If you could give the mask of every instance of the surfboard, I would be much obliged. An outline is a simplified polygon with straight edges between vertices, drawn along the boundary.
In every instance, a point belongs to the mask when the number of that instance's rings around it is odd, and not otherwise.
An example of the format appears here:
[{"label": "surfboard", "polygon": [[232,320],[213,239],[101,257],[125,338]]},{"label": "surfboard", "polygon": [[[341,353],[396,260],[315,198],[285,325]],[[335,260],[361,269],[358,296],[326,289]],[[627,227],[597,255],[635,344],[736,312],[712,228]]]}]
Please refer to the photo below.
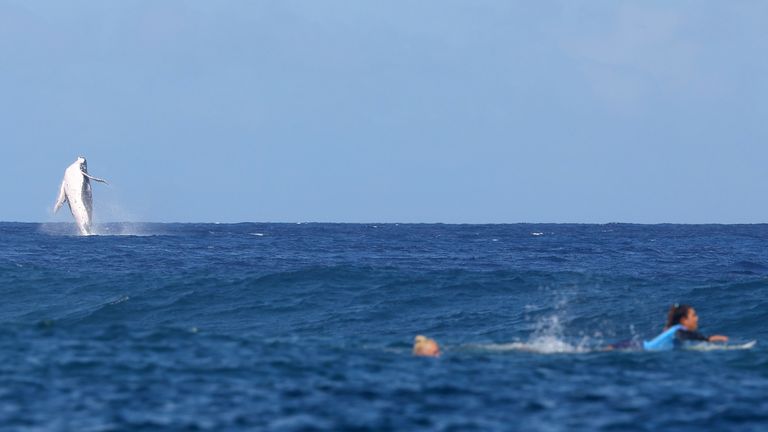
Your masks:
[{"label": "surfboard", "polygon": [[705,343],[690,344],[685,346],[684,349],[688,350],[701,351],[734,350],[745,350],[752,349],[756,345],[757,341],[756,340],[752,340],[744,343],[734,344],[728,343],[724,344],[716,343]]},{"label": "surfboard", "polygon": [[[555,339],[554,340],[527,342],[519,342],[495,344],[471,344],[462,346],[457,350],[495,352],[499,353],[508,352],[520,352],[540,354],[580,354],[612,351],[621,352],[644,352],[638,345],[622,348],[610,349],[578,346],[572,345]],[[754,348],[757,342],[755,339],[744,343],[713,343],[703,342],[686,344],[681,349],[693,351],[713,351],[736,350],[748,350]],[[664,351],[671,352],[674,350]]]}]

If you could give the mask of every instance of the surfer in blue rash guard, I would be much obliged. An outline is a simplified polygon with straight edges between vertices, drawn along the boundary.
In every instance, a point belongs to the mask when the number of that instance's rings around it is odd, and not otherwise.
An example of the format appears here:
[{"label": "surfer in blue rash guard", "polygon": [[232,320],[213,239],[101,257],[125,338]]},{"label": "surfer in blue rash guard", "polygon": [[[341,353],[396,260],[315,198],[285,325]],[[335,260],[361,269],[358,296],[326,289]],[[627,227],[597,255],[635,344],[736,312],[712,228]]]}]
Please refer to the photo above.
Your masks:
[{"label": "surfer in blue rash guard", "polygon": [[717,342],[728,342],[728,336],[718,335],[706,336],[698,331],[698,316],[694,308],[689,305],[683,304],[675,304],[670,307],[667,318],[667,322],[663,332],[653,339],[649,341],[639,342],[635,340],[626,340],[606,346],[606,350],[623,349],[641,349],[649,351],[658,351],[671,350],[680,347],[688,341]]},{"label": "surfer in blue rash guard", "polygon": [[728,342],[728,336],[718,335],[706,336],[698,331],[698,316],[694,308],[689,305],[683,304],[674,304],[670,308],[665,329],[661,334],[652,340],[643,342],[643,349],[652,351],[667,350],[679,347],[688,341],[721,342]]}]

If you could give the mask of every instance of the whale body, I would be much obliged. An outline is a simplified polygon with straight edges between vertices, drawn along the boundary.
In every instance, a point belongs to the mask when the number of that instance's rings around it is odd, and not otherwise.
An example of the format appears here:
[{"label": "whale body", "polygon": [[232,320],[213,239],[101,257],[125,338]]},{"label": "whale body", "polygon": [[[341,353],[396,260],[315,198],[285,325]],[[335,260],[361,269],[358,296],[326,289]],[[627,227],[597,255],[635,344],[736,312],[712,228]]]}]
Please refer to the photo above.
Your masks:
[{"label": "whale body", "polygon": [[63,204],[67,202],[79,230],[82,235],[91,235],[92,212],[93,210],[91,180],[108,184],[105,180],[91,176],[87,171],[87,160],[83,157],[78,157],[76,161],[69,166],[65,171],[63,180],[60,187],[60,191],[54,209],[54,214],[58,211]]}]

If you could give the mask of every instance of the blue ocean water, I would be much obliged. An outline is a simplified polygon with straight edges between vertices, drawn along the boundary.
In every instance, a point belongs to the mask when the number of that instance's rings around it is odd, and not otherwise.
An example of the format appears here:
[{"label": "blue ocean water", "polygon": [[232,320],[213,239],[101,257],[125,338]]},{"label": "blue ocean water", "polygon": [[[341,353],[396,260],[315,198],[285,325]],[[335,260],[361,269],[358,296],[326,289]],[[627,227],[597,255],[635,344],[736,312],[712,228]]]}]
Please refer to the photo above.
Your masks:
[{"label": "blue ocean water", "polygon": [[[100,226],[101,236],[76,237],[73,225],[1,223],[0,234],[0,430],[35,431],[437,430],[441,431],[714,430],[763,431],[768,424],[768,225],[609,225],[209,224],[116,224]],[[651,338],[662,329],[667,308],[677,301],[696,307],[702,332],[730,335],[732,342],[759,341],[754,349],[725,351],[605,352],[600,347],[617,340]],[[411,357],[411,342],[417,333],[436,338],[444,349],[441,358]]]}]

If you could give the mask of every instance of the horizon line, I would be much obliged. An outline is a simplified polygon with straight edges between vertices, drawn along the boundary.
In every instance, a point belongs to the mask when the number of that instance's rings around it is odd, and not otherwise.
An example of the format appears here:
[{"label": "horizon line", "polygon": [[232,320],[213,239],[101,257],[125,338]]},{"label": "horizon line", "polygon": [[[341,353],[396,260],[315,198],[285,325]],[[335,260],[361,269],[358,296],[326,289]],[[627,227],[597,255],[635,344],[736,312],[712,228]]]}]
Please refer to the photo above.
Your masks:
[{"label": "horizon line", "polygon": [[[127,224],[200,224],[223,225],[254,224],[279,224],[290,225],[313,224],[342,225],[687,225],[691,226],[716,225],[764,225],[768,222],[655,222],[621,222],[617,221],[607,222],[377,222],[363,221],[357,222],[341,221],[249,221],[227,222],[201,221],[109,221],[94,223],[94,225]],[[75,222],[55,221],[0,221],[3,224],[36,224],[75,225]]]}]

